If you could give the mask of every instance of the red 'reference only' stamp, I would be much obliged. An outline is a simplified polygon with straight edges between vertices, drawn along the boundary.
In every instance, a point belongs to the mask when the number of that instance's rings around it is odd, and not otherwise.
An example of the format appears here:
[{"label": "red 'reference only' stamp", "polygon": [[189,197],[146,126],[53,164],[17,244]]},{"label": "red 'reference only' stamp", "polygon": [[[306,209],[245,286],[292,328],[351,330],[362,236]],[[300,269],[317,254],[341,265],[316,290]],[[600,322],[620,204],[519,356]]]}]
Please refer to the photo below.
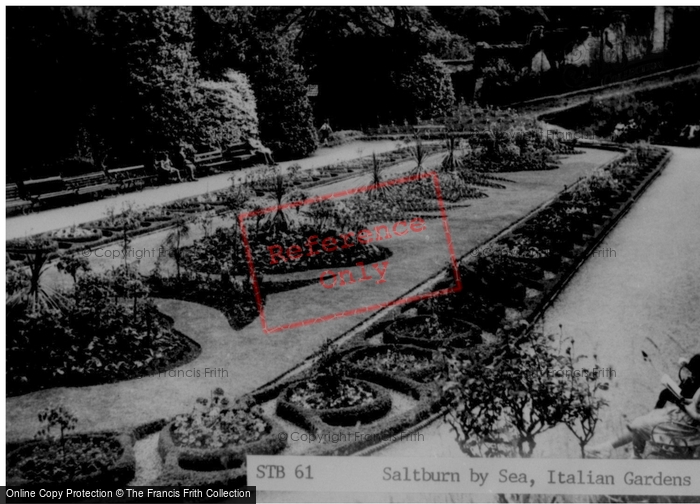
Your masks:
[{"label": "red 'reference only' stamp", "polygon": [[[263,332],[268,334],[327,321],[334,319],[378,310],[386,307],[406,304],[425,299],[432,298],[460,291],[462,286],[437,173],[432,171],[389,180],[380,183],[346,190],[241,213],[238,218],[253,290]],[[333,310],[329,313],[276,324],[269,324],[264,302],[245,223],[247,219],[256,218],[288,209],[296,209],[325,201],[339,199],[403,184],[417,183],[424,179],[430,179],[433,184],[449,262],[455,282],[453,286],[425,293],[412,295],[351,307],[341,310]],[[334,254],[359,245],[365,246],[371,243],[391,244],[394,238],[416,238],[426,233],[428,226],[424,217],[415,217],[374,225],[368,225],[366,229],[337,234],[333,236],[309,236],[304,240],[287,247],[277,244],[267,246],[266,262],[271,265],[297,261],[303,257],[312,257],[321,254]],[[366,285],[378,285],[386,283],[389,261],[385,260],[366,265],[362,262],[356,262],[354,272],[349,269],[327,269],[318,271],[318,282],[322,290],[329,293],[339,288],[366,282]],[[403,271],[405,276],[413,271]]]}]

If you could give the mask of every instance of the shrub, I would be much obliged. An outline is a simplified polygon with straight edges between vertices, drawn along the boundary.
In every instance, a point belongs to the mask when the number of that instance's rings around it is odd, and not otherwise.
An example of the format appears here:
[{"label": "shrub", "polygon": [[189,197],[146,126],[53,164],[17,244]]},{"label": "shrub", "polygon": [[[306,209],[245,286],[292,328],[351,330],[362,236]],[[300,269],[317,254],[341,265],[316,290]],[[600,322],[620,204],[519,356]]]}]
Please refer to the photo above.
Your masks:
[{"label": "shrub", "polygon": [[200,145],[210,147],[224,147],[250,136],[258,136],[258,122],[255,97],[246,76],[233,70],[228,70],[221,81],[215,81],[207,80],[199,82],[200,108],[197,118],[197,133]]},{"label": "shrub", "polygon": [[447,115],[455,105],[455,98],[450,75],[446,67],[432,55],[424,55],[406,68],[397,72],[393,75],[394,85],[399,95],[400,101],[405,107],[404,111],[410,119],[415,120],[419,118],[426,119]]},{"label": "shrub", "polygon": [[522,457],[529,457],[534,450],[537,436],[561,423],[568,425],[581,444],[582,449],[591,437],[597,422],[599,410],[603,403],[597,396],[597,390],[604,390],[608,384],[587,385],[587,381],[596,382],[599,378],[597,363],[588,373],[577,368],[577,364],[584,356],[573,355],[573,341],[562,338],[559,343],[563,353],[553,347],[555,336],[547,336],[536,330],[517,328],[503,334],[499,342],[483,350],[481,355],[456,354],[448,358],[447,382],[444,388],[451,394],[448,420],[457,432],[457,439],[462,451],[472,456],[497,456],[518,454]]}]

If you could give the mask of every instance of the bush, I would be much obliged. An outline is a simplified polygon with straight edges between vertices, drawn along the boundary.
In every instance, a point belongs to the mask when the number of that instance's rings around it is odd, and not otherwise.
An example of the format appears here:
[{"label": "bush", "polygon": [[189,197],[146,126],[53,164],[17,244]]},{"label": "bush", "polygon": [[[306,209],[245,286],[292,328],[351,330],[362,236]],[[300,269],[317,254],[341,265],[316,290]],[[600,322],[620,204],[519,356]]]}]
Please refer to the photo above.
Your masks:
[{"label": "bush", "polygon": [[487,63],[482,70],[483,78],[483,82],[478,94],[479,101],[489,103],[510,103],[525,99],[532,94],[534,89],[537,89],[537,75],[528,68],[515,69],[506,59],[498,58]]},{"label": "bush", "polygon": [[455,105],[455,98],[450,75],[446,67],[432,55],[425,55],[406,68],[394,74],[393,79],[400,101],[405,107],[404,111],[412,120],[433,118],[447,115]]},{"label": "bush", "polygon": [[327,143],[328,146],[336,146],[358,140],[364,136],[364,132],[353,130],[342,130],[331,133],[331,134]]},{"label": "bush", "polygon": [[248,137],[258,135],[258,122],[255,97],[246,76],[233,70],[228,70],[221,81],[204,80],[199,83],[199,91],[201,95],[200,111],[197,117],[197,133],[199,137],[199,145],[209,147],[225,147]]}]

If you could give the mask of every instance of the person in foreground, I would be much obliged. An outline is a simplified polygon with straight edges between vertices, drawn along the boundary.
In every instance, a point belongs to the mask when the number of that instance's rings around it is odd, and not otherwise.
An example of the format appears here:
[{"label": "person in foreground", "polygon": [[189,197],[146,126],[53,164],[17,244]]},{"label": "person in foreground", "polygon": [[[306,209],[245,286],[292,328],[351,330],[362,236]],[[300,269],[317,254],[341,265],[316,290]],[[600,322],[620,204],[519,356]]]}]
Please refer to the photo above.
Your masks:
[{"label": "person in foreground", "polygon": [[682,358],[679,364],[689,372],[689,376],[681,381],[680,388],[680,399],[666,389],[662,392],[654,410],[631,421],[627,426],[628,432],[613,440],[597,445],[586,448],[586,457],[591,458],[605,458],[609,457],[613,449],[633,443],[633,452],[634,458],[642,458],[647,442],[652,439],[652,434],[668,438],[679,440],[691,437],[695,439],[700,437],[700,353],[687,360]]}]

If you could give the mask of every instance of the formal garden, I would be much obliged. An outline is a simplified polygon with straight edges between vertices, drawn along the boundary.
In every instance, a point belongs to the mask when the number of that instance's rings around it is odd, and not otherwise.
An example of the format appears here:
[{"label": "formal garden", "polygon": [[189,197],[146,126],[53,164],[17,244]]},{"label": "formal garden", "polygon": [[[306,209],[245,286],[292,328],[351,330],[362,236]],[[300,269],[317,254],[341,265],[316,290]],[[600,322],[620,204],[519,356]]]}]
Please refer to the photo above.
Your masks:
[{"label": "formal garden", "polygon": [[[245,487],[248,455],[367,456],[397,447],[396,438],[438,425],[449,427],[452,445],[464,457],[586,458],[611,408],[607,397],[627,381],[611,382],[602,372],[608,356],[587,344],[605,337],[560,324],[554,331],[545,316],[590,265],[599,248],[642,196],[680,150],[655,145],[697,146],[700,133],[696,79],[688,72],[672,86],[611,95],[576,106],[560,101],[518,107],[514,102],[561,91],[571,43],[586,40],[582,19],[601,32],[620,16],[607,8],[567,11],[557,7],[160,7],[15,7],[8,10],[8,117],[7,222],[20,223],[6,241],[6,462],[8,486],[63,484],[135,486]],[[634,36],[654,25],[656,9],[626,12]],[[560,63],[545,75],[543,47]],[[583,136],[607,140],[576,141],[560,130]],[[538,497],[496,495],[500,502]],[[676,36],[688,27],[677,15]],[[530,59],[541,53],[539,71]],[[630,322],[624,332],[642,331]]]},{"label": "formal garden", "polygon": [[[608,386],[603,381],[561,379],[576,366],[577,358],[564,335],[548,336],[534,323],[541,311],[669,158],[664,150],[641,146],[631,149],[577,181],[490,244],[489,255],[465,254],[458,263],[461,291],[400,306],[362,330],[326,342],[296,368],[263,386],[229,398],[224,385],[201,391],[191,410],[129,429],[70,434],[79,422],[67,404],[37,413],[43,426],[36,441],[15,441],[10,456],[12,481],[146,481],[156,484],[245,484],[245,454],[268,453],[350,454],[359,452],[434,415],[443,415],[457,429],[460,448],[471,456],[531,456],[538,436],[557,425],[566,425],[583,449],[592,437],[603,401],[597,392]],[[157,308],[159,299],[182,300],[209,306],[224,313],[233,331],[249,328],[259,316],[248,269],[252,260],[265,304],[268,297],[295,291],[317,281],[302,274],[361,262],[368,265],[396,259],[391,242],[361,244],[327,253],[275,255],[270,251],[289,250],[315,236],[340,244],[348,232],[400,219],[440,220],[433,186],[419,177],[433,171],[442,189],[446,210],[454,214],[513,185],[512,174],[561,170],[561,159],[574,159],[581,153],[530,131],[505,130],[499,135],[459,142],[454,136],[433,144],[418,140],[386,156],[372,156],[302,174],[298,169],[263,168],[231,189],[144,210],[126,207],[93,223],[8,243],[8,394],[18,396],[42,389],[107,384],[166,372],[196,361],[204,347],[173,327],[173,320]],[[133,241],[159,235],[163,252],[148,274],[125,258],[100,271],[75,252],[109,244],[126,252]],[[367,434],[360,442],[300,444],[279,435],[297,429],[317,436],[360,429]],[[374,189],[353,193],[338,201],[313,198],[332,187],[355,187],[361,175]],[[438,290],[455,286],[454,270],[447,268],[434,277]],[[66,279],[58,286],[49,285],[42,276],[52,264]],[[386,180],[414,176],[415,184],[386,184]],[[249,211],[244,233],[235,215]],[[539,366],[543,373],[531,373],[532,366]],[[48,453],[58,453],[52,464]]]}]

